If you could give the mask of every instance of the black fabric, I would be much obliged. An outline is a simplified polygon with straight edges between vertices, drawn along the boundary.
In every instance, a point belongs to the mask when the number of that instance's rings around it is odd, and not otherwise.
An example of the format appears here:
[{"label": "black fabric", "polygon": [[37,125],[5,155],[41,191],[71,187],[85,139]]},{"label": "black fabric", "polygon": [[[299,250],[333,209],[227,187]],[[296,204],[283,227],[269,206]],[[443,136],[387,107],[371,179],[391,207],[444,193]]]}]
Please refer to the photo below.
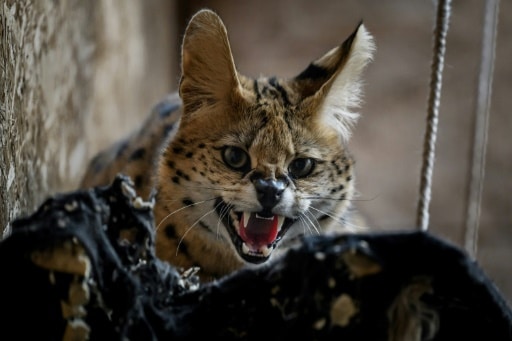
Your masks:
[{"label": "black fabric", "polygon": [[[137,199],[127,178],[118,175],[112,186],[68,193],[51,197],[31,216],[13,221],[11,234],[0,243],[0,338],[50,340],[75,339],[108,340],[187,340],[202,337],[227,340],[287,340],[295,338],[310,340],[421,340],[512,340],[512,314],[509,305],[483,271],[460,249],[425,232],[393,232],[309,237],[282,258],[255,270],[245,269],[212,283],[200,285],[194,275],[184,274],[156,257],[154,250],[153,217],[151,207]],[[61,256],[41,261],[34,260],[53,252]],[[71,327],[81,321],[85,331],[81,334]],[[81,302],[73,287],[88,293]],[[74,306],[70,314],[62,307]],[[84,255],[89,266],[83,271]]]}]

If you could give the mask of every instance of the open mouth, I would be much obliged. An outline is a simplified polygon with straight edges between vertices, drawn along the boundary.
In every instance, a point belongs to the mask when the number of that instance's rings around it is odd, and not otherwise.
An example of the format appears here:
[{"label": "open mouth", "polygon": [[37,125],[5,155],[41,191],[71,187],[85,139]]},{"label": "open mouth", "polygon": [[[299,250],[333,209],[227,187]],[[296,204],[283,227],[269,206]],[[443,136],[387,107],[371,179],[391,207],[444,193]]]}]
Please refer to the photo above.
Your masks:
[{"label": "open mouth", "polygon": [[234,246],[241,258],[250,263],[258,264],[266,261],[286,232],[295,220],[290,218],[265,212],[237,212],[231,209],[219,198],[216,203],[216,209],[217,213],[222,220],[228,231]]}]

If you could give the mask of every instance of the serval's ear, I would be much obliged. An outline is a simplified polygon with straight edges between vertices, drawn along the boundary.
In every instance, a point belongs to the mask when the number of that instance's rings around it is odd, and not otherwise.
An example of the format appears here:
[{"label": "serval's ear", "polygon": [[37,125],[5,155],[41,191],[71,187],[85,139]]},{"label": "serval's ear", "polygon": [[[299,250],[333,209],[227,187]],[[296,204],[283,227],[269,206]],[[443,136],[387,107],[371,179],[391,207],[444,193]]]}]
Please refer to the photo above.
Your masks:
[{"label": "serval's ear", "polygon": [[180,95],[183,101],[185,117],[204,106],[212,106],[225,99],[229,99],[233,93],[240,90],[240,86],[229,43],[226,28],[217,14],[210,10],[205,9],[198,12],[191,19],[185,32],[182,48],[182,77],[180,83]]},{"label": "serval's ear", "polygon": [[375,46],[372,37],[361,22],[354,32],[339,46],[329,51],[325,55],[311,63],[305,70],[294,79],[296,88],[306,102],[312,105],[318,118],[328,125],[336,128],[344,141],[348,141],[353,126],[357,121],[359,114],[352,111],[359,106],[362,92],[361,85],[361,75],[364,68],[371,60]]}]

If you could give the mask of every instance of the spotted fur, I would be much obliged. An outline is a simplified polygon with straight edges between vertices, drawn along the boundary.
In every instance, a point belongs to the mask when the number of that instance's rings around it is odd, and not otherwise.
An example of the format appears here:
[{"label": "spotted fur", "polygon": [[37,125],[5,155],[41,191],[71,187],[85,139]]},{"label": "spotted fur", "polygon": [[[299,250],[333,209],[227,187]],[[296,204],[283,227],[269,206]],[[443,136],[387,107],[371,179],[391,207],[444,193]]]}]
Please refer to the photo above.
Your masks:
[{"label": "spotted fur", "polygon": [[[139,130],[94,158],[81,185],[87,187],[109,183],[119,171],[131,176],[139,193],[145,197],[155,193],[155,223],[157,231],[157,251],[159,256],[177,266],[187,268],[199,266],[202,279],[218,278],[244,266],[258,266],[290,248],[302,235],[351,230],[360,223],[353,221],[352,204],[354,196],[354,162],[346,146],[358,115],[353,110],[359,106],[361,72],[371,59],[374,46],[371,36],[362,24],[340,45],[313,62],[299,75],[290,79],[272,77],[248,78],[238,73],[234,64],[225,27],[219,17],[210,10],[201,10],[191,20],[186,31],[182,47],[182,75],[178,95],[172,95],[155,108],[145,123]],[[262,233],[254,226],[267,226],[266,220],[284,222],[278,231],[273,227],[261,227]],[[240,226],[248,216],[247,228]]]}]

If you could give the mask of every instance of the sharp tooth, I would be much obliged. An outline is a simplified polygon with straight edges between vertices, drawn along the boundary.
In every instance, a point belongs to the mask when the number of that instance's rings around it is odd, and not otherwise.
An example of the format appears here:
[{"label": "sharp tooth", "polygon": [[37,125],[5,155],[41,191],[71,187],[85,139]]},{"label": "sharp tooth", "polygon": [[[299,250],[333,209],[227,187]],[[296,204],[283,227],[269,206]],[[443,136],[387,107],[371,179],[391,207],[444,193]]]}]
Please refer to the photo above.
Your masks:
[{"label": "sharp tooth", "polygon": [[278,226],[278,231],[280,231],[283,224],[286,218],[284,216],[280,216],[279,214],[278,219],[278,223],[277,228]]},{"label": "sharp tooth", "polygon": [[247,243],[242,243],[242,252],[245,254],[249,254],[249,249],[247,245],[245,244]]},{"label": "sharp tooth", "polygon": [[268,217],[260,216],[260,215],[256,213],[255,216],[257,217],[255,218],[268,220],[272,220],[275,218],[272,216]]},{"label": "sharp tooth", "polygon": [[264,255],[262,256],[268,257],[273,250],[273,249],[272,245],[270,248],[266,246],[262,246],[264,247],[261,247],[259,251]]},{"label": "sharp tooth", "polygon": [[250,214],[252,213],[244,211],[242,215],[243,220],[243,224],[244,228],[246,228],[248,224],[250,218]]}]

